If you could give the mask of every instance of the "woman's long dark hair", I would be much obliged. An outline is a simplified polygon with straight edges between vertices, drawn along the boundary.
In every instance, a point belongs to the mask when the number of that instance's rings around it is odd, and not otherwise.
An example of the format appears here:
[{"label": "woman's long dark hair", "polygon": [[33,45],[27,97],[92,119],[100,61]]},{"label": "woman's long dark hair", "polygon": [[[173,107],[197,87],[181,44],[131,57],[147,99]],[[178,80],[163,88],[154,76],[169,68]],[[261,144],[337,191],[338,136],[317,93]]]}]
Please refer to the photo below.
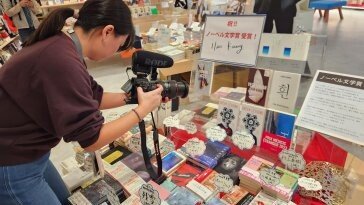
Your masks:
[{"label": "woman's long dark hair", "polygon": [[[125,43],[120,50],[129,48],[133,45],[135,32],[132,21],[130,10],[123,0],[87,0],[79,11],[78,18],[75,24],[75,27],[79,27],[83,29],[83,31],[87,33],[91,31],[92,29],[101,28],[108,25],[114,25],[115,36],[125,35],[129,35]],[[61,33],[67,18],[74,16],[74,10],[70,8],[61,8],[53,11],[48,15],[33,34],[24,44],[24,46],[30,46],[38,42]]]}]

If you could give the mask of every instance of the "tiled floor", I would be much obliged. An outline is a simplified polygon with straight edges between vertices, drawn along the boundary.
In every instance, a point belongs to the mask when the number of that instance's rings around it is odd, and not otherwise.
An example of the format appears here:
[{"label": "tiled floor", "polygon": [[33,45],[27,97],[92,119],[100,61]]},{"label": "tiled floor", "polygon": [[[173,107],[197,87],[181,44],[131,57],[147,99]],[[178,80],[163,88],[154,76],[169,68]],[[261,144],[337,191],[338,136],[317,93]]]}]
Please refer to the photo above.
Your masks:
[{"label": "tiled floor", "polygon": [[[343,10],[345,20],[339,20],[339,14],[335,11],[331,12],[329,23],[324,23],[323,19],[319,19],[317,12],[314,19],[314,33],[319,34],[324,34],[328,36],[328,40],[326,56],[326,61],[324,66],[325,70],[364,76],[364,11]],[[106,91],[118,92],[123,84],[127,79],[125,66],[129,63],[120,59],[117,55],[101,63],[88,62],[89,67],[89,71],[100,84],[104,87]],[[62,141],[52,152],[52,159],[56,165],[63,159],[72,155],[72,148],[70,144],[66,144]],[[356,201],[348,201],[347,203],[352,205],[359,204],[357,201],[364,201],[363,187],[357,187],[357,190],[363,190],[360,192],[354,192],[348,196]],[[357,173],[362,181],[358,181],[357,186],[364,184],[364,170],[362,169],[364,162],[356,159],[353,164],[357,167],[361,167]],[[302,90],[300,100],[303,101],[306,89],[309,87],[311,81],[309,77],[303,80]]]}]

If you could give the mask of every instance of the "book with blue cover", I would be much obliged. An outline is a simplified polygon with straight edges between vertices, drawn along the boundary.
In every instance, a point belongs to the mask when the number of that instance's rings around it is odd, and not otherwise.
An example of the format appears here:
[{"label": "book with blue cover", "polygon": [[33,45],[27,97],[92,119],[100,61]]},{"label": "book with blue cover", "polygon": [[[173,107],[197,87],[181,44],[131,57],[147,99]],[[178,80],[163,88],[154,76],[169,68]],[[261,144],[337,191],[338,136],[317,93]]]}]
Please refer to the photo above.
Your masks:
[{"label": "book with blue cover", "polygon": [[184,187],[178,187],[174,189],[174,190],[171,194],[167,199],[166,202],[170,205],[192,205],[201,204],[203,200],[191,191]]},{"label": "book with blue cover", "polygon": [[189,157],[189,160],[191,160],[196,163],[205,168],[214,168],[222,158],[226,155],[230,153],[230,147],[220,142],[214,141],[216,142],[208,141],[207,141],[205,145],[206,145],[206,149],[204,153],[200,156],[191,156],[186,152],[186,148],[185,145],[181,147],[180,151],[184,154]]}]

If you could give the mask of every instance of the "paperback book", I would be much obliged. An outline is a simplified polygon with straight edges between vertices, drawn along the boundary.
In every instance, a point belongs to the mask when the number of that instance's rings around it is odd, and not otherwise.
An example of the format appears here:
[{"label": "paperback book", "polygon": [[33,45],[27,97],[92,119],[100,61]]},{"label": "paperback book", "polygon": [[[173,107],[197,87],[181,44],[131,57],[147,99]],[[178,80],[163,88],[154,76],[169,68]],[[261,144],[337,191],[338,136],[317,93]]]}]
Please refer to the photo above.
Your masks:
[{"label": "paperback book", "polygon": [[236,130],[238,125],[238,121],[240,106],[240,101],[236,101],[227,99],[225,98],[221,98],[219,102],[219,107],[217,117],[217,121],[218,125],[226,131],[227,136],[232,136]]},{"label": "paperback book", "polygon": [[239,121],[238,126],[238,130],[252,135],[255,142],[254,145],[259,146],[260,146],[265,123],[266,113],[266,108],[259,106],[243,102],[241,105],[240,110]]},{"label": "paperback book", "polygon": [[215,168],[215,171],[218,173],[225,174],[229,176],[234,182],[235,185],[238,185],[239,181],[239,176],[238,174],[240,170],[244,165],[246,162],[246,160],[236,155],[232,154],[227,154]]},{"label": "paperback book", "polygon": [[245,100],[246,102],[262,106],[266,106],[266,102],[267,102],[270,83],[273,71],[268,69],[262,69],[250,68],[249,72],[247,90]]},{"label": "paperback book", "polygon": [[178,186],[186,186],[188,182],[195,178],[195,176],[201,173],[201,170],[186,163],[182,165],[171,175],[170,180],[173,183]]},{"label": "paperback book", "polygon": [[300,74],[284,72],[280,71],[274,71],[273,78],[269,94],[268,103],[267,107],[273,109],[280,111],[289,113],[293,113],[294,111],[298,95],[299,88],[301,76]]},{"label": "paperback book", "polygon": [[206,145],[206,149],[204,153],[200,156],[191,156],[187,153],[185,145],[183,145],[180,149],[181,153],[182,153],[186,156],[188,156],[188,159],[201,166],[207,168],[214,168],[223,157],[229,153],[230,153],[230,147],[222,143],[217,141],[213,142],[212,141],[208,141],[204,144]]},{"label": "paperback book", "polygon": [[264,131],[263,133],[261,147],[277,154],[284,149],[290,149],[291,139],[294,131],[296,115],[291,114],[277,111],[268,109],[265,121]]}]

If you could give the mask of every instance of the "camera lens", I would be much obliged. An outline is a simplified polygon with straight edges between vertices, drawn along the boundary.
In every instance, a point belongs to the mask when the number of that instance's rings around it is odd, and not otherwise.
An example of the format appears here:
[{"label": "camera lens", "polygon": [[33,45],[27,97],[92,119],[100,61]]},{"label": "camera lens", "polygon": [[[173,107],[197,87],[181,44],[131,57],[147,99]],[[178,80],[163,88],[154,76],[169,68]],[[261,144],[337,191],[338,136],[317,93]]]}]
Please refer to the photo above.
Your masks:
[{"label": "camera lens", "polygon": [[184,98],[188,96],[189,91],[189,87],[187,83],[187,82],[184,81],[178,82],[174,80],[169,80],[171,81],[159,81],[158,83],[162,85],[164,89],[162,95],[164,97],[168,97],[169,99],[173,99],[177,97],[179,97]]}]

